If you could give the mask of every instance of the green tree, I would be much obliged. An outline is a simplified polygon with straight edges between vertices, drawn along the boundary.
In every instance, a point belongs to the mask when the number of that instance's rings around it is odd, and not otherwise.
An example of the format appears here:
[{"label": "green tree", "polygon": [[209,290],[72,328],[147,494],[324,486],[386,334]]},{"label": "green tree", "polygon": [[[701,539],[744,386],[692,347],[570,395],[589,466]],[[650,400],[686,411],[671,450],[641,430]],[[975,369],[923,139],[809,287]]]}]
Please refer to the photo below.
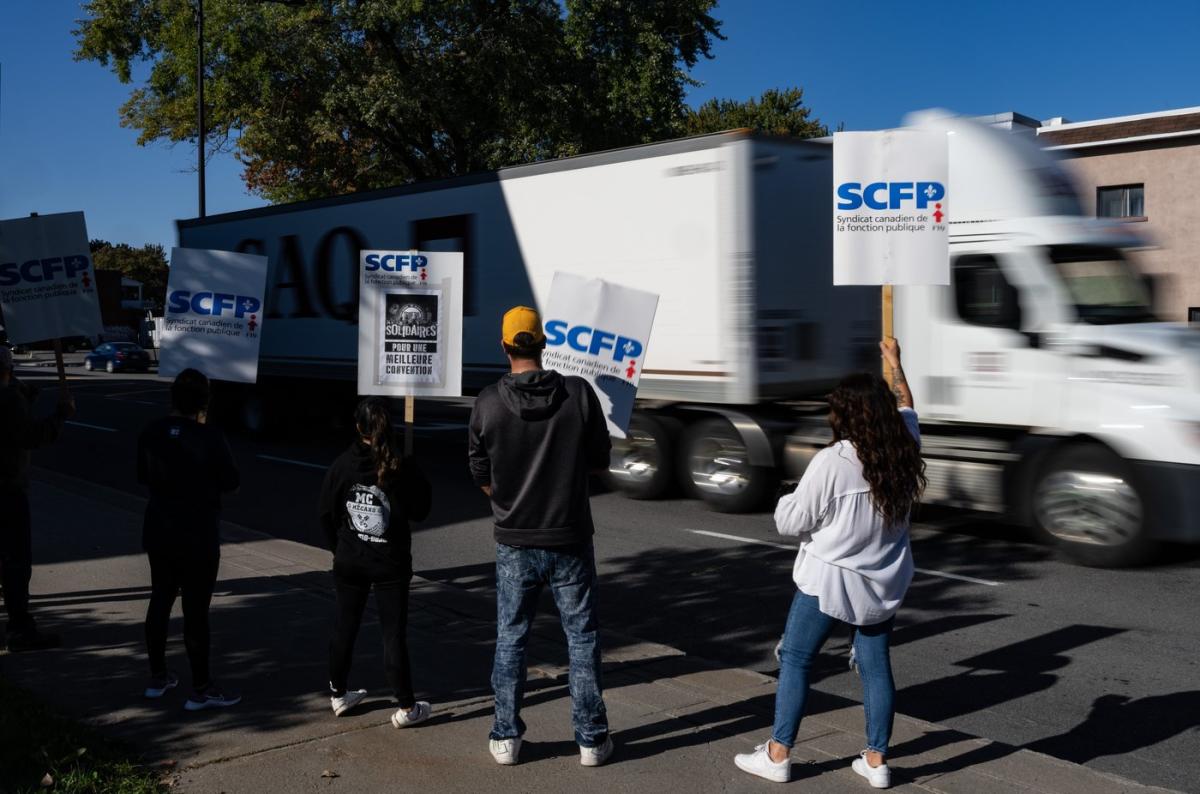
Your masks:
[{"label": "green tree", "polygon": [[125,243],[114,244],[100,239],[94,239],[88,242],[94,265],[97,270],[117,270],[124,276],[141,282],[143,286],[143,299],[152,303],[155,310],[161,310],[164,302],[169,269],[164,247],[157,244],[147,244],[137,248]]},{"label": "green tree", "polygon": [[688,114],[686,125],[688,134],[700,134],[738,128],[747,128],[759,133],[803,138],[820,137],[830,134],[826,126],[811,116],[811,109],[803,105],[803,89],[795,87],[786,89],[769,89],[758,98],[741,101],[726,99],[710,99]]},{"label": "green tree", "polygon": [[[243,164],[247,188],[271,200],[286,201],[386,186],[422,178],[457,175],[524,162],[684,135],[688,114],[684,101],[690,71],[720,37],[720,23],[710,14],[717,0],[387,0],[292,0],[287,4],[257,0],[206,0],[205,94],[211,146],[233,151]],[[139,143],[195,141],[196,57],[192,0],[87,0],[76,34],[76,58],[107,65],[123,83],[136,84],[120,112],[122,125],[139,130]]]}]

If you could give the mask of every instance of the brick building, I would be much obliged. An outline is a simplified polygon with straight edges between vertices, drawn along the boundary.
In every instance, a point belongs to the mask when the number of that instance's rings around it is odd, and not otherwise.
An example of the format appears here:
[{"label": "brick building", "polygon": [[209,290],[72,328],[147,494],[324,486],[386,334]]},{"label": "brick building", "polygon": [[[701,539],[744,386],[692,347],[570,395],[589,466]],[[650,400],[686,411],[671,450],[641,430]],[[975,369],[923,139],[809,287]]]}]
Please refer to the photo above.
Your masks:
[{"label": "brick building", "polygon": [[[1063,155],[1076,180],[1085,213],[1136,224],[1139,235],[1146,240],[1146,246],[1132,255],[1143,271],[1160,277],[1156,298],[1157,308],[1166,320],[1200,322],[1200,158],[1200,107],[1182,109],[1071,123],[1058,118],[1037,124],[1035,132],[1040,144]],[[1033,127],[1032,120],[1015,114],[1003,114],[1015,129]],[[1001,127],[1003,120],[998,115],[993,122]]]}]

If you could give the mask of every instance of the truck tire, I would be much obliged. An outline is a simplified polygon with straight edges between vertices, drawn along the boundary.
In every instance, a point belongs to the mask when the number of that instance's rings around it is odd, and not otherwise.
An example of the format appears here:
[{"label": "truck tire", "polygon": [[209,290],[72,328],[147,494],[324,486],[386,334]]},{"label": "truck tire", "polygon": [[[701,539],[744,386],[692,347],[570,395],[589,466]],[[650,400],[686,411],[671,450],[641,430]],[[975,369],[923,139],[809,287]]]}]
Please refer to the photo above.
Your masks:
[{"label": "truck tire", "polygon": [[265,438],[269,436],[274,426],[272,419],[267,408],[267,401],[258,389],[245,389],[235,405],[237,425],[252,438]]},{"label": "truck tire", "polygon": [[777,474],[772,467],[751,466],[745,443],[731,424],[725,419],[707,419],[692,425],[685,434],[682,446],[682,463],[692,491],[717,512],[734,513],[748,512],[760,508],[775,488]]},{"label": "truck tire", "polygon": [[637,412],[632,417],[626,439],[613,439],[609,468],[605,479],[610,488],[634,499],[647,500],[662,498],[670,491],[674,478],[675,442],[679,433],[679,423],[671,418]]},{"label": "truck tire", "polygon": [[1042,536],[1075,562],[1092,567],[1125,567],[1144,563],[1152,559],[1159,545],[1149,537],[1145,500],[1128,464],[1106,447],[1096,444],[1067,446],[1051,456],[1038,473],[1032,495],[1032,512],[1036,528]]}]

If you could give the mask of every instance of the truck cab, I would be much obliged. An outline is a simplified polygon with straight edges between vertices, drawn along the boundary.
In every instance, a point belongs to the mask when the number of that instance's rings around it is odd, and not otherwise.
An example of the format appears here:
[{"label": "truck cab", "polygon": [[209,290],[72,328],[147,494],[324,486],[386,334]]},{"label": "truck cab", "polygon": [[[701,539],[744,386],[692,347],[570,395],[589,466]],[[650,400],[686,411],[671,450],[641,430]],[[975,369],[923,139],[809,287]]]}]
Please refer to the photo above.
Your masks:
[{"label": "truck cab", "polygon": [[925,449],[929,481],[925,502],[1009,512],[1085,563],[1104,565],[1132,564],[1146,558],[1158,540],[1195,539],[1186,519],[1200,480],[1200,397],[1197,393],[1200,335],[1188,327],[1160,322],[1153,312],[1153,288],[1130,261],[1128,250],[1144,243],[1123,225],[1083,217],[1057,161],[1028,141],[962,118],[929,115],[912,120],[914,125],[947,132],[951,157],[950,287],[896,287],[896,332],[905,347],[906,368],[926,430]]}]

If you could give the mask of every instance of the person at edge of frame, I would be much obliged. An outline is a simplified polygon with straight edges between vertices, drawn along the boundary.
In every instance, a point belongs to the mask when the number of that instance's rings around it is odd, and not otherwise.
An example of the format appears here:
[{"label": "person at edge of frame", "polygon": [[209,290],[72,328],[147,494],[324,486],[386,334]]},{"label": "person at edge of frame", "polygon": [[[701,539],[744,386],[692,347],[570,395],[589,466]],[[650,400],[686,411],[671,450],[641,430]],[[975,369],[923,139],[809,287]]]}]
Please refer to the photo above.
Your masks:
[{"label": "person at edge of frame", "polygon": [[5,643],[10,653],[55,648],[61,643],[58,635],[40,631],[29,607],[29,589],[32,576],[32,522],[29,495],[30,451],[56,440],[64,422],[75,415],[75,403],[67,390],[63,390],[53,414],[44,418],[35,418],[31,410],[36,394],[32,387],[16,378],[14,359],[9,347],[0,344],[0,575],[8,619],[5,632]]},{"label": "person at edge of frame", "polygon": [[778,533],[801,539],[792,575],[795,590],[779,650],[781,665],[776,697],[774,729],[768,741],[733,759],[738,769],[774,782],[789,782],[791,774],[790,756],[805,710],[811,668],[823,644],[838,625],[854,627],[853,656],[862,679],[866,720],[866,747],[852,763],[852,769],[874,788],[888,788],[892,781],[886,757],[893,727],[895,687],[888,650],[895,617],[915,573],[909,536],[911,513],[925,486],[918,420],[895,338],[880,342],[881,354],[894,375],[891,387],[878,375],[862,373],[845,377],[829,396],[833,442],[812,459],[795,491],[779,500],[774,515]]}]

